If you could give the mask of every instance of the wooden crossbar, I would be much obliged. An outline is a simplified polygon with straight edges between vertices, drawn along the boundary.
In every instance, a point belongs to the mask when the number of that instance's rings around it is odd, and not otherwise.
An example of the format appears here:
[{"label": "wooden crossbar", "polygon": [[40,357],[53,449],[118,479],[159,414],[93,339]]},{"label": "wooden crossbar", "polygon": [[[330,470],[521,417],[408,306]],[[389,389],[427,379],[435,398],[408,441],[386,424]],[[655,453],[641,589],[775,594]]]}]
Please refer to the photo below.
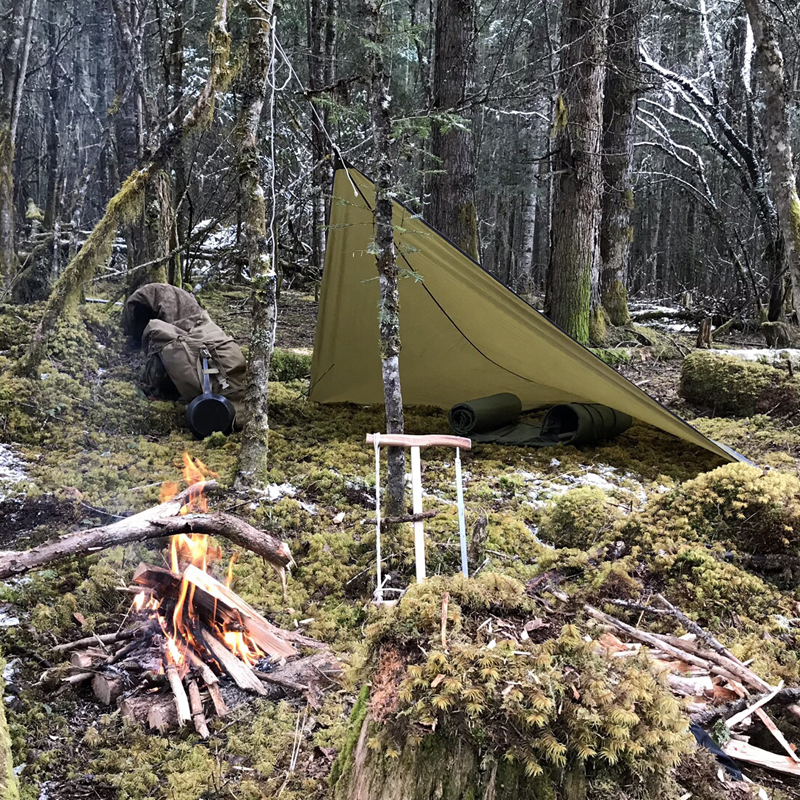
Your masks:
[{"label": "wooden crossbar", "polygon": [[[467,438],[449,435],[415,435],[379,434],[379,446],[394,446],[406,448],[413,448],[438,446],[470,450],[473,442]],[[366,444],[374,444],[374,434],[366,434]]]}]

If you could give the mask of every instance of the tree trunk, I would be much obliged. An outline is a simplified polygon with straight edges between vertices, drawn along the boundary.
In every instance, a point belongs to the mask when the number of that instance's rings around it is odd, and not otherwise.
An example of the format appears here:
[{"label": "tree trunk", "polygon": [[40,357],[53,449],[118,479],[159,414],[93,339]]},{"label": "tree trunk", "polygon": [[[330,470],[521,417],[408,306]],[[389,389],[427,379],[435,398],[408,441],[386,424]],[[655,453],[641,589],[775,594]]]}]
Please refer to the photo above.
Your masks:
[{"label": "tree trunk", "polygon": [[[434,797],[443,800],[540,800],[553,794],[543,791],[540,782],[525,775],[524,766],[515,760],[489,760],[463,737],[451,739],[437,732],[405,741],[395,757],[388,757],[383,748],[371,749],[367,743],[380,732],[382,725],[372,719],[368,713],[364,719],[345,772],[335,781],[332,794],[335,800],[429,800]],[[585,800],[586,790],[582,767],[578,773],[574,769],[566,769],[561,787],[563,800]]]},{"label": "tree trunk", "polygon": [[16,93],[17,81],[24,81],[24,75],[16,76],[17,62],[24,32],[24,0],[14,0],[8,19],[4,24],[6,32],[2,42],[2,93],[0,97],[0,288],[9,286],[18,266],[15,244],[13,173],[15,141],[12,131],[13,127],[14,101]]},{"label": "tree trunk", "polygon": [[307,0],[307,18],[309,53],[308,63],[309,77],[309,89],[311,93],[311,146],[313,160],[311,198],[312,222],[312,255],[314,271],[320,275],[323,265],[326,241],[326,195],[330,190],[331,179],[330,160],[330,150],[326,133],[327,112],[321,96],[330,75],[329,50],[332,46],[329,37],[333,34],[332,22],[327,17],[336,10],[331,1],[325,6],[317,0]]},{"label": "tree trunk", "polygon": [[[365,0],[367,38],[372,50],[370,84],[370,103],[374,144],[377,163],[376,196],[374,219],[376,261],[380,284],[380,304],[379,315],[380,347],[386,416],[386,433],[399,434],[404,432],[404,418],[399,368],[400,347],[398,274],[393,229],[391,192],[393,184],[389,82],[383,59],[384,35],[380,0]],[[403,448],[389,447],[388,451],[388,500],[385,512],[388,516],[400,516],[404,509],[405,459]]]},{"label": "tree trunk", "polygon": [[[264,10],[257,0],[248,0],[244,4],[248,17],[248,62],[241,107],[237,123],[239,187],[243,210],[243,233],[245,254],[252,285],[252,332],[250,344],[245,402],[246,414],[236,483],[239,488],[259,487],[265,483],[268,439],[268,385],[270,365],[273,351],[277,315],[275,253],[268,244],[265,193],[261,181],[260,151],[258,133],[260,119],[266,98],[267,82],[273,54],[273,2]],[[270,153],[270,169],[274,169],[274,153]]]},{"label": "tree trunk", "polygon": [[765,107],[762,124],[771,172],[770,182],[783,238],[784,255],[791,280],[793,308],[800,322],[800,206],[794,169],[785,80],[784,60],[771,17],[762,4],[761,0],[745,0],[745,5],[753,32],[757,54],[757,62],[765,88]]},{"label": "tree trunk", "polygon": [[568,334],[583,344],[589,343],[593,264],[598,252],[601,184],[600,150],[603,110],[604,48],[604,20],[607,10],[607,0],[563,0],[560,72],[561,79],[553,126],[556,137],[553,169],[556,174],[553,204],[553,241],[551,257],[548,306],[551,319]]},{"label": "tree trunk", "polygon": [[[190,233],[189,227],[191,223],[186,212],[187,200],[185,196],[188,187],[184,148],[183,141],[178,145],[173,162],[174,181],[173,218],[170,231],[170,250],[175,252],[170,261],[168,271],[168,280],[170,284],[181,287],[183,282],[183,247],[188,252],[187,240]],[[171,95],[172,108],[183,108],[184,36],[184,18],[183,14],[184,2],[179,2],[175,8],[173,16],[168,69],[168,89]]]},{"label": "tree trunk", "polygon": [[431,180],[431,206],[426,216],[431,225],[446,235],[459,247],[474,259],[478,259],[478,233],[475,197],[476,175],[476,150],[470,128],[472,114],[463,107],[473,83],[476,57],[475,42],[476,37],[474,0],[439,0],[436,17],[433,71],[433,105],[435,113],[455,113],[465,119],[465,124],[455,125],[434,121],[431,137],[431,149],[434,173]]},{"label": "tree trunk", "polygon": [[603,122],[604,126],[602,162],[603,187],[600,250],[602,262],[601,285],[602,304],[612,324],[622,326],[630,322],[627,300],[626,284],[632,237],[631,215],[634,201],[631,177],[633,158],[633,136],[640,79],[638,46],[639,34],[638,8],[635,0],[611,0],[611,7],[608,34],[609,65],[605,79]]}]

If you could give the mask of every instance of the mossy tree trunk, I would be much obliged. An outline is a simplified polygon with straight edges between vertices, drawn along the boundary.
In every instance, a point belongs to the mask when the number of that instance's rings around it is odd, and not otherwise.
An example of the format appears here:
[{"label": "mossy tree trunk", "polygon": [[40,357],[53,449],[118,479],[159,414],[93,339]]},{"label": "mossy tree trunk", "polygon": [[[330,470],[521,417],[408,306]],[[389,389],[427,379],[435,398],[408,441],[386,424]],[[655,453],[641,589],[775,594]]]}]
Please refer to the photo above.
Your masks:
[{"label": "mossy tree trunk", "polygon": [[8,287],[16,272],[18,265],[15,246],[13,172],[15,143],[14,138],[15,123],[14,119],[15,99],[18,82],[24,81],[24,74],[17,75],[17,66],[24,33],[24,0],[15,0],[3,25],[5,33],[1,42],[2,46],[0,73],[2,77],[2,86],[0,92],[0,288]]},{"label": "mossy tree trunk", "polygon": [[[0,800],[19,800],[19,789],[18,782],[13,770],[13,758],[9,731],[6,720],[3,699],[3,682],[0,678]],[[0,670],[5,666],[5,662],[0,659]]]},{"label": "mossy tree trunk", "polygon": [[[380,731],[381,725],[371,719],[368,713],[361,724],[360,734],[343,772],[333,787],[334,800],[468,800],[550,800],[553,792],[546,782],[525,776],[524,767],[517,763],[483,759],[465,736],[450,739],[438,733],[430,734],[417,741],[407,740],[398,753],[390,756],[382,749],[371,749],[368,741]],[[584,771],[566,771],[561,796],[567,800],[583,800],[587,794]]]},{"label": "mossy tree trunk", "polygon": [[211,53],[209,76],[191,109],[181,118],[175,119],[149,161],[140,168],[134,170],[109,202],[103,216],[94,228],[81,249],[69,263],[59,277],[48,300],[42,317],[26,353],[15,366],[17,374],[32,374],[45,356],[48,344],[62,319],[76,309],[84,286],[93,276],[98,266],[109,257],[115,236],[121,225],[132,220],[141,210],[146,188],[161,172],[172,156],[184,133],[204,121],[213,111],[213,103],[216,92],[224,90],[229,78],[230,37],[227,28],[227,0],[219,0],[209,39]]},{"label": "mossy tree trunk", "polygon": [[792,304],[800,322],[800,205],[794,168],[788,112],[788,102],[784,61],[772,18],[761,0],[745,0],[745,5],[753,32],[757,53],[757,62],[765,88],[765,104],[762,125],[771,172],[770,181],[783,239],[784,255],[792,285]]},{"label": "mossy tree trunk", "polygon": [[638,47],[639,37],[639,12],[636,0],[611,0],[607,39],[609,58],[604,87],[603,136],[601,165],[603,180],[602,213],[600,232],[601,276],[601,292],[602,304],[612,325],[622,326],[631,322],[627,301],[626,281],[632,238],[631,218],[634,202],[631,177],[633,160],[633,136],[636,113],[637,95],[640,90],[640,73]]},{"label": "mossy tree trunk", "polygon": [[560,92],[556,105],[553,129],[556,138],[552,169],[556,175],[553,200],[552,245],[547,303],[550,319],[583,345],[589,343],[593,274],[599,264],[598,242],[602,178],[600,160],[601,135],[603,115],[603,83],[605,71],[605,21],[609,0],[564,0],[562,11],[560,78]]},{"label": "mossy tree trunk", "polygon": [[[267,84],[274,51],[273,2],[264,7],[256,0],[246,1],[242,4],[248,16],[248,58],[242,102],[237,125],[239,186],[242,205],[243,235],[246,260],[252,284],[252,330],[250,343],[245,401],[246,415],[236,483],[238,488],[263,486],[266,479],[268,436],[268,384],[271,358],[273,354],[277,313],[275,255],[270,249],[267,232],[265,192],[262,186],[258,129],[266,98]],[[270,154],[270,169],[274,168],[274,153]]]},{"label": "mossy tree trunk", "polygon": [[434,111],[440,113],[454,113],[463,118],[467,124],[452,125],[434,122],[431,138],[432,167],[435,171],[431,179],[431,204],[426,216],[431,225],[441,231],[474,259],[478,259],[478,232],[475,196],[476,186],[476,150],[470,126],[472,114],[465,107],[474,79],[476,53],[475,0],[438,0],[435,22],[432,85],[432,96]]},{"label": "mossy tree trunk", "polygon": [[[377,159],[376,198],[374,214],[374,248],[380,285],[379,324],[381,358],[387,433],[403,433],[405,429],[399,366],[400,337],[398,275],[393,228],[391,192],[393,183],[389,78],[383,59],[384,29],[382,14],[382,0],[365,0],[367,38],[371,46],[370,101],[374,146]],[[404,509],[405,457],[403,448],[388,449],[387,516],[401,515]]]}]

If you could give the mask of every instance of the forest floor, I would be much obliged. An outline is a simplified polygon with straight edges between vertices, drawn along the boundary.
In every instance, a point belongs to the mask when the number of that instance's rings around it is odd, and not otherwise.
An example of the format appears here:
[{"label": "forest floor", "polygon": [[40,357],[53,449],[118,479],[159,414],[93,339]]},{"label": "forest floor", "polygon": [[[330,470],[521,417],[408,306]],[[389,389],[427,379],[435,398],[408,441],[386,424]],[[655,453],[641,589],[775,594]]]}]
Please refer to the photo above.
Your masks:
[{"label": "forest floor", "polygon": [[[289,542],[295,561],[284,602],[279,581],[260,559],[246,552],[233,567],[233,588],[277,625],[301,630],[330,644],[348,668],[343,684],[326,692],[321,709],[306,715],[304,701],[253,702],[212,723],[212,737],[204,743],[191,731],[158,736],[124,720],[114,709],[101,706],[86,688],[55,691],[39,683],[39,675],[54,659],[53,644],[118,629],[131,598],[120,592],[140,560],[163,563],[158,544],[141,544],[74,559],[0,584],[0,631],[7,712],[22,795],[25,800],[89,797],[134,800],[151,797],[187,800],[213,795],[245,800],[266,797],[315,799],[327,796],[331,765],[348,741],[348,720],[373,652],[364,633],[380,616],[370,602],[374,580],[374,456],[364,444],[364,433],[383,429],[381,408],[322,407],[307,401],[307,357],[313,346],[316,307],[313,296],[284,292],[278,324],[278,347],[297,356],[271,385],[270,490],[256,500],[244,501],[228,488],[214,504]],[[690,497],[694,478],[720,465],[711,454],[638,424],[610,444],[582,450],[564,446],[537,450],[482,445],[463,455],[468,530],[483,532],[471,553],[472,565],[522,583],[552,570],[581,563],[568,589],[583,600],[600,602],[624,585],[629,596],[654,585],[711,630],[767,680],[798,683],[797,628],[780,626],[798,616],[795,576],[754,574],[718,555],[734,546],[722,534],[714,545],[684,533],[658,545],[662,522],[648,529],[649,556],[634,547],[629,558],[612,562],[596,548],[623,525],[667,497]],[[137,385],[141,356],[126,343],[119,329],[119,307],[85,306],[78,324],[64,331],[36,380],[14,377],[8,369],[26,344],[41,309],[0,306],[0,547],[21,549],[72,530],[105,523],[156,504],[162,481],[178,481],[185,449],[219,474],[223,488],[232,483],[240,435],[195,441],[185,427],[181,404],[148,399]],[[676,390],[680,360],[660,359],[645,348],[619,371],[698,427],[779,474],[795,474],[800,453],[800,428],[791,420],[764,415],[740,419],[711,418],[680,400]],[[424,463],[425,508],[442,511],[426,524],[429,575],[451,576],[459,567],[453,460],[434,452]],[[247,346],[247,294],[236,288],[207,290],[200,298],[216,321]],[[701,772],[710,783],[702,798],[740,797],[739,790],[719,783],[714,770],[689,759],[678,769],[668,797],[689,797]],[[590,490],[603,518],[586,543],[561,518],[572,513],[563,499],[576,489]],[[403,528],[384,545],[395,586],[408,585],[413,574],[412,532]],[[406,430],[420,434],[448,431],[446,412],[423,407],[407,412]],[[754,769],[749,773],[776,797],[800,797],[800,790]],[[748,502],[761,491],[750,475],[736,489]],[[643,797],[640,789],[620,787],[609,798]],[[800,728],[781,718],[790,741],[800,742]],[[674,334],[688,352],[691,338]]]}]

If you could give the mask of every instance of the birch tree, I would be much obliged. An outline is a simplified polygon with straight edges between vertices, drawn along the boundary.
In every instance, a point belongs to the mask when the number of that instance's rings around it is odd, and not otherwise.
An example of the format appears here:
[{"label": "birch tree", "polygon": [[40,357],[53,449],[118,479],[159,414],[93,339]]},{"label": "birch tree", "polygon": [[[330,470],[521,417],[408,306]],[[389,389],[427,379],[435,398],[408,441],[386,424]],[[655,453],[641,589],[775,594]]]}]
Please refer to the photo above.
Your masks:
[{"label": "birch tree", "polygon": [[[252,286],[252,330],[250,342],[245,400],[246,414],[236,482],[238,488],[255,488],[264,484],[266,470],[269,426],[268,413],[268,385],[271,359],[273,354],[277,315],[275,253],[270,247],[267,233],[266,202],[261,176],[261,156],[258,133],[269,82],[274,92],[274,73],[270,75],[270,68],[274,63],[274,25],[272,0],[264,7],[256,0],[244,0],[243,7],[248,17],[248,54],[241,106],[236,126],[238,149],[237,157],[240,194],[242,205],[244,249]],[[274,152],[269,153],[270,172],[274,169]]]},{"label": "birch tree", "polygon": [[[376,163],[374,226],[374,247],[380,286],[380,297],[378,318],[387,433],[400,434],[405,430],[399,366],[400,343],[398,273],[393,231],[391,191],[393,186],[391,108],[388,71],[384,62],[385,32],[383,17],[382,0],[365,0],[366,35],[370,53],[370,112]],[[405,460],[403,448],[388,448],[388,500],[386,513],[390,516],[402,514],[404,503]]]}]

